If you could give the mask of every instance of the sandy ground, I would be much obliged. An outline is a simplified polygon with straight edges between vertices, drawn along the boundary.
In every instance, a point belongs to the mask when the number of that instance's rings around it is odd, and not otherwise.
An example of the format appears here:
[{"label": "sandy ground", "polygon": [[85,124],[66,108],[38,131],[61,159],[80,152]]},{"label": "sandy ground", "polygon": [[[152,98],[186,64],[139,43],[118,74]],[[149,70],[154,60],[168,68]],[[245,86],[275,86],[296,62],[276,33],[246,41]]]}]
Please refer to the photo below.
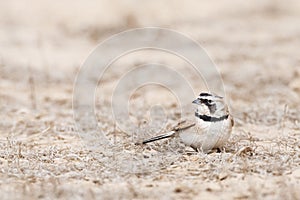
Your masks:
[{"label": "sandy ground", "polygon": [[[274,1],[268,0],[247,2],[236,0],[214,1],[206,2],[187,0],[184,4],[173,1],[138,1],[134,0],[118,1],[75,1],[66,0],[58,2],[33,0],[20,2],[16,0],[8,1],[0,0],[0,184],[0,199],[217,199],[300,199],[300,105],[300,60],[299,56],[300,38],[300,3],[296,1]],[[97,122],[105,136],[112,145],[89,148],[89,143],[79,136],[73,116],[72,101],[75,78],[81,65],[97,44],[114,34],[131,28],[150,26],[169,28],[181,32],[201,44],[218,67],[226,90],[226,96],[235,120],[235,127],[229,142],[220,153],[214,152],[207,154],[194,152],[180,143],[180,139],[167,140],[143,146],[134,145],[135,139],[156,134],[160,127],[154,123],[149,130],[149,108],[154,105],[162,105],[167,116],[167,120],[163,129],[167,129],[178,121],[179,106],[170,92],[157,86],[150,86],[139,88],[132,94],[130,102],[130,116],[133,122],[124,125],[133,129],[132,134],[128,134],[115,125],[115,120],[110,111],[110,102],[113,90],[122,76],[130,70],[134,65],[152,62],[175,65],[176,70],[183,74],[197,93],[203,90],[202,82],[182,60],[173,56],[169,57],[164,53],[143,52],[122,57],[107,70],[99,82],[96,98],[96,110]],[[135,131],[132,124],[139,124],[139,129]],[[165,116],[155,115],[163,120]]]}]

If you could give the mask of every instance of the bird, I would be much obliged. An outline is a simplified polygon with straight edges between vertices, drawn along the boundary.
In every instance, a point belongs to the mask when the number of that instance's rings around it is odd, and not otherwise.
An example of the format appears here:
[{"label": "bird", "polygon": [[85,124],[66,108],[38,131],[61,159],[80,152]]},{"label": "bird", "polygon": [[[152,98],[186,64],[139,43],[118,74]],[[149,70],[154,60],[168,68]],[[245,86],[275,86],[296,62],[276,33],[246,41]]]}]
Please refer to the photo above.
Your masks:
[{"label": "bird", "polygon": [[192,147],[195,151],[199,152],[199,151],[207,153],[214,149],[220,150],[226,143],[230,137],[234,123],[234,118],[230,115],[228,107],[223,97],[217,95],[209,92],[201,92],[197,98],[191,102],[197,105],[197,109],[196,109],[193,117],[192,123],[186,123],[186,121],[180,122],[171,131],[166,133],[143,141],[142,144],[145,144],[159,140],[172,137],[179,134],[181,141],[186,145]]}]

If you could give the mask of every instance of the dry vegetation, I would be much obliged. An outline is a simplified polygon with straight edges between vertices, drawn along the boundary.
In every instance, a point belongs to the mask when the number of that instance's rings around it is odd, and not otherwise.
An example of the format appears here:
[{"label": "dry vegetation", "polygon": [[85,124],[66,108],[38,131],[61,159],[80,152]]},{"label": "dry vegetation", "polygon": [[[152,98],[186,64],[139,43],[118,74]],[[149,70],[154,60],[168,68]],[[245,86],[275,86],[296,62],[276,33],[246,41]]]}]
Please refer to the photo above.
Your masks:
[{"label": "dry vegetation", "polygon": [[[300,175],[300,61],[299,57],[300,39],[300,4],[296,1],[273,1],[269,0],[248,2],[235,0],[208,2],[188,1],[183,5],[167,1],[146,1],[142,3],[133,0],[123,1],[65,1],[58,3],[32,0],[30,6],[26,2],[0,0],[0,167],[0,199],[187,199],[300,199]],[[96,112],[99,125],[112,145],[88,148],[89,144],[78,135],[73,117],[72,102],[73,84],[80,65],[95,46],[111,35],[131,27],[158,26],[174,29],[190,36],[203,45],[216,64],[222,76],[236,125],[229,142],[221,153],[213,152],[209,154],[195,153],[180,143],[179,139],[162,141],[144,146],[134,145],[134,140],[154,134],[158,127],[154,125],[150,131],[146,123],[150,113],[146,112],[153,103],[162,104],[168,117],[166,129],[178,121],[178,106],[168,91],[153,87],[142,88],[136,91],[131,98],[130,111],[134,123],[139,124],[139,129],[131,134],[122,132],[116,125],[109,109],[110,96],[113,88],[122,75],[136,63],[146,63],[150,61],[177,63],[177,69],[188,77],[195,90],[199,91],[203,89],[198,85],[199,79],[190,71],[188,66],[174,58],[165,58],[163,54],[144,53],[150,56],[145,59],[138,54],[121,59],[113,65],[101,79],[97,97]]]}]

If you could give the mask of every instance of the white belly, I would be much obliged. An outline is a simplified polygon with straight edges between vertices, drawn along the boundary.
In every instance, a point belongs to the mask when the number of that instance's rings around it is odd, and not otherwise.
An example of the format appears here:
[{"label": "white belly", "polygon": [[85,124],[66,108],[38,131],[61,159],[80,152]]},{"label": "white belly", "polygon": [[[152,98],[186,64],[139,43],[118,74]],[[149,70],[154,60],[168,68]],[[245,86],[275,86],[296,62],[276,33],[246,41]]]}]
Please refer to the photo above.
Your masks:
[{"label": "white belly", "polygon": [[198,120],[195,126],[187,130],[180,132],[180,137],[183,142],[183,143],[196,149],[202,150],[202,151],[206,152],[212,149],[222,147],[228,140],[230,136],[231,130],[231,119],[230,117],[226,120],[225,120],[217,122],[208,122],[204,121],[201,119],[196,119]]}]

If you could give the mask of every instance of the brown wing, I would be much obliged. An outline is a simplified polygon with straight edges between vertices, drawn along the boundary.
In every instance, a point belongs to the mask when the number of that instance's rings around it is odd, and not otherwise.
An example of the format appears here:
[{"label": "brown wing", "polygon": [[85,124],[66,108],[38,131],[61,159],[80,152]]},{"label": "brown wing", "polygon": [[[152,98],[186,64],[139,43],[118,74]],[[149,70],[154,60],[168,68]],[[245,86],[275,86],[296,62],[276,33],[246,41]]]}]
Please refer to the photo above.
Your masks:
[{"label": "brown wing", "polygon": [[195,122],[191,122],[186,120],[184,120],[180,121],[175,127],[174,126],[172,130],[175,131],[179,131],[187,129],[191,127],[195,126],[196,123]]}]

